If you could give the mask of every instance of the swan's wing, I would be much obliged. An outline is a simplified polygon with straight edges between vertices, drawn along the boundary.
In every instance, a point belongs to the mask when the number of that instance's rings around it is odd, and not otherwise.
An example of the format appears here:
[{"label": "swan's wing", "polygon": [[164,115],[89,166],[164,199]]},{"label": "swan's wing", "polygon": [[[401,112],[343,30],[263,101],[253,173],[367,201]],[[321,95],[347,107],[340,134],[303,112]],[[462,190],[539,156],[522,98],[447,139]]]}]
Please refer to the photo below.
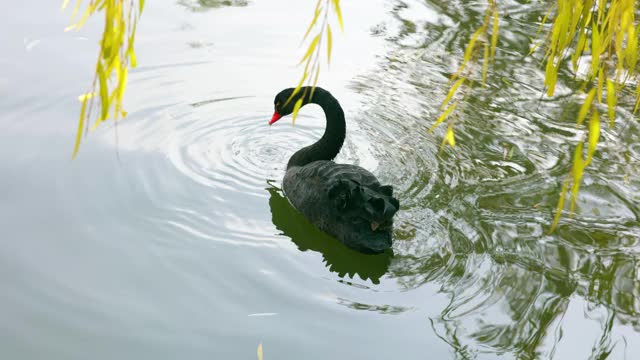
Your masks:
[{"label": "swan's wing", "polygon": [[346,219],[361,220],[372,223],[372,227],[390,221],[399,207],[398,200],[393,197],[391,186],[382,186],[372,173],[358,166],[345,164],[338,164],[328,161],[318,161],[299,168],[290,169],[285,177],[285,192],[294,206],[310,217],[330,215]]}]

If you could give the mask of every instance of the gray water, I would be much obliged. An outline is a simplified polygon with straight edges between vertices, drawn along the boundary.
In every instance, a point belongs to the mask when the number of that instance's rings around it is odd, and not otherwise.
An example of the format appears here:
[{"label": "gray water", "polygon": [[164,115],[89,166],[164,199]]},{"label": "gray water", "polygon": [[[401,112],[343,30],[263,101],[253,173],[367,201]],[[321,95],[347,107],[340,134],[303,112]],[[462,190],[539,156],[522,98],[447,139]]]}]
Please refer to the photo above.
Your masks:
[{"label": "gray water", "polygon": [[363,165],[395,188],[403,207],[396,220],[394,255],[362,256],[312,228],[288,203],[279,189],[288,156],[321,136],[324,125],[322,110],[305,106],[293,128],[284,119],[269,128],[275,93],[298,82],[301,69],[294,66],[305,49],[298,45],[316,3],[298,0],[250,1],[179,1],[147,1],[136,39],[140,66],[131,73],[126,98],[127,119],[116,126],[102,125],[84,141],[76,161],[70,160],[79,109],[78,95],[89,90],[101,27],[98,15],[79,33],[61,31],[71,22],[56,0],[15,3],[0,15],[0,137],[0,359],[253,359],[261,342],[265,359],[602,359],[633,359],[640,355],[640,228],[639,123],[621,106],[614,130],[605,127],[596,157],[585,176],[574,218],[564,217],[556,233],[548,235],[561,184],[570,169],[573,146],[582,135],[574,121],[580,99],[571,89],[578,88],[568,70],[561,74],[555,98],[541,98],[544,80],[538,57],[524,57],[546,6],[521,2],[499,2],[503,16],[499,49],[486,90],[474,90],[458,112],[456,123],[457,148],[439,150],[444,128],[428,134],[469,37],[482,20],[485,1],[342,1],[346,33],[335,32],[331,68],[323,70],[320,83],[340,100],[348,119],[347,142],[337,161]]}]

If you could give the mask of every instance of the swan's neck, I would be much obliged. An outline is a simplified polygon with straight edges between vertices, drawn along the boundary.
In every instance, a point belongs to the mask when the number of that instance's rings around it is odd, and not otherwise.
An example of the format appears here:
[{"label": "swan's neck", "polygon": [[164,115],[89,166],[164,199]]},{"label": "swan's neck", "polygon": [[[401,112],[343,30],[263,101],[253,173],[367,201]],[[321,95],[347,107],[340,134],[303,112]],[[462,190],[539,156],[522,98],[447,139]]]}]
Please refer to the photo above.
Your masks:
[{"label": "swan's neck", "polygon": [[323,160],[333,160],[339,152],[344,142],[346,129],[344,113],[338,101],[327,91],[316,87],[313,98],[308,102],[318,104],[323,109],[326,119],[326,126],[324,134],[316,143],[301,149],[291,156],[287,166],[289,168],[296,166],[303,166],[314,161]]}]

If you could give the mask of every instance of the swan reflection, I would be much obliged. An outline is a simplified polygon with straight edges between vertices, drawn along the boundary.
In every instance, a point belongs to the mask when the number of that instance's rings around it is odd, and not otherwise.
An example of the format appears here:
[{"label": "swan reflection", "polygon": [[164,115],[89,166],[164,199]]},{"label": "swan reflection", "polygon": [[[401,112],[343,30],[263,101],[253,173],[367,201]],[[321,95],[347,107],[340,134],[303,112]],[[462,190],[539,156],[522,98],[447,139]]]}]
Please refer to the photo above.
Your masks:
[{"label": "swan reflection", "polygon": [[370,280],[375,284],[379,283],[381,277],[387,273],[393,254],[392,249],[377,255],[366,255],[350,249],[334,238],[317,229],[289,203],[282,193],[280,189],[270,183],[266,189],[270,195],[269,203],[272,215],[272,222],[282,235],[290,238],[296,245],[301,252],[309,250],[321,253],[328,269],[342,277],[348,276],[352,279],[356,274],[363,280]]}]

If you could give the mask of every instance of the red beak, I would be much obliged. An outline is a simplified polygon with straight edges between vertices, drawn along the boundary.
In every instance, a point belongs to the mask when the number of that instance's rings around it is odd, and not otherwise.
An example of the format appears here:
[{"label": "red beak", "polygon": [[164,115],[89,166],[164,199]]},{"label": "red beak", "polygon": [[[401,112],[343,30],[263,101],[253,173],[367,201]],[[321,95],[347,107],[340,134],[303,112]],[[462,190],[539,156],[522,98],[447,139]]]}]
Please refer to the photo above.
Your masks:
[{"label": "red beak", "polygon": [[273,115],[271,120],[270,120],[268,124],[271,125],[277,121],[283,116],[276,111],[275,111]]}]

